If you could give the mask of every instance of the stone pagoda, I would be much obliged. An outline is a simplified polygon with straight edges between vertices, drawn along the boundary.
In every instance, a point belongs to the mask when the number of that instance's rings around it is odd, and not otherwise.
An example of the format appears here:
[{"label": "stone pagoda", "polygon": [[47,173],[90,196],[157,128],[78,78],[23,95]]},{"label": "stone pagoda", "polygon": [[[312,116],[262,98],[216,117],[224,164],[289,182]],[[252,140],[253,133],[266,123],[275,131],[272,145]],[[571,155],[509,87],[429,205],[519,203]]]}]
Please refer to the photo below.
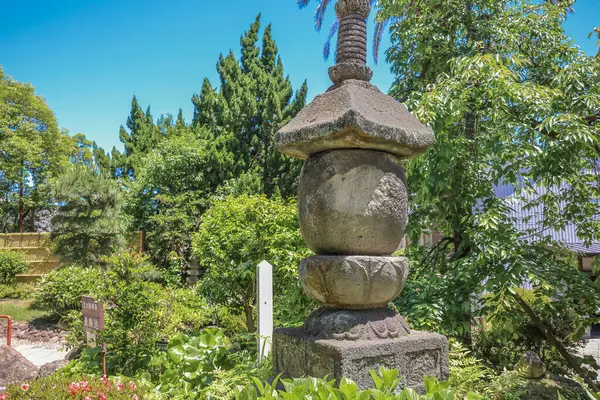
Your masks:
[{"label": "stone pagoda", "polygon": [[304,291],[323,306],[311,314],[300,328],[276,329],[273,338],[275,372],[288,377],[314,376],[353,379],[364,389],[373,385],[369,370],[382,366],[398,369],[409,387],[422,391],[424,375],[445,379],[448,374],[448,340],[442,335],[411,330],[403,318],[388,306],[402,291],[408,275],[408,260],[404,257],[392,257],[402,239],[407,218],[407,188],[404,170],[399,161],[423,153],[435,140],[432,130],[420,123],[404,106],[369,83],[373,73],[367,65],[367,18],[370,12],[369,0],[338,0],[335,10],[340,21],[335,65],[328,70],[333,84],[324,94],[318,96],[275,136],[279,152],[305,161],[301,174],[298,201],[301,233],[307,245],[316,255],[302,260],[299,266],[299,275]]}]

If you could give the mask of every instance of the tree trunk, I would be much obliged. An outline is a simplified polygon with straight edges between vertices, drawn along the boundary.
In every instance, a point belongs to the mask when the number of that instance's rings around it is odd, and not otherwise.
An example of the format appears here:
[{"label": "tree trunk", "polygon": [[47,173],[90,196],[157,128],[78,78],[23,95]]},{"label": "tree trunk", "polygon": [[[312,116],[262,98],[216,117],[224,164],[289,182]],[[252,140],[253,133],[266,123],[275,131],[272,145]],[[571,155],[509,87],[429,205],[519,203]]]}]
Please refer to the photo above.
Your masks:
[{"label": "tree trunk", "polygon": [[523,298],[516,293],[512,293],[512,295],[527,314],[544,335],[549,342],[553,345],[562,356],[567,363],[586,383],[593,391],[598,392],[599,390],[597,386],[593,380],[589,378],[587,374],[571,355],[561,342],[549,330],[535,312]]},{"label": "tree trunk", "polygon": [[24,166],[22,166],[22,174],[19,187],[19,232],[23,234],[23,207],[24,185]]},{"label": "tree trunk", "polygon": [[246,303],[245,305],[244,303],[244,311],[246,322],[247,328],[249,333],[254,333],[256,330],[255,322],[253,318],[253,310],[250,304]]}]

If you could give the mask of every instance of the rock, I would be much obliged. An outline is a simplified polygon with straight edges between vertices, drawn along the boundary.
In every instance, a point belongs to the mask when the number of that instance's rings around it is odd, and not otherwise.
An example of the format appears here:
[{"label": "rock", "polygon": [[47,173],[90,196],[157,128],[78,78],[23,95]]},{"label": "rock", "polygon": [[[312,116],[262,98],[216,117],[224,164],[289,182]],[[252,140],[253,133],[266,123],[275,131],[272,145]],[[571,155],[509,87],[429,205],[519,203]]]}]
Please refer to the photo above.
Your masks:
[{"label": "rock", "polygon": [[342,256],[313,256],[302,260],[298,268],[300,280],[304,290],[308,295],[328,308],[359,309],[365,309],[385,307],[400,294],[407,279],[409,270],[407,258],[403,257]]},{"label": "rock", "polygon": [[544,376],[546,371],[546,368],[543,362],[535,352],[531,351],[527,351],[521,358],[515,367],[516,372],[517,371],[525,377],[529,379],[538,379]]},{"label": "rock", "polygon": [[393,339],[405,336],[410,335],[411,331],[403,318],[395,312],[387,307],[382,308],[365,310],[342,310],[322,308],[313,312],[307,319],[304,325],[305,331],[315,339],[319,339],[352,341],[386,339]]},{"label": "rock", "polygon": [[65,356],[65,360],[71,361],[72,360],[77,360],[81,356],[83,349],[81,348],[72,348]]},{"label": "rock", "polygon": [[[402,158],[409,158],[422,153],[436,140],[431,129],[423,125],[409,112],[405,106],[367,82],[351,79],[332,87],[325,93],[316,97],[313,101],[297,114],[293,120],[277,132],[275,139],[277,150],[293,158],[306,159],[311,155],[324,151],[336,149],[368,149],[388,152]],[[343,75],[347,72],[340,70],[336,73]],[[334,71],[343,67],[339,66],[332,69]]]},{"label": "rock", "polygon": [[5,345],[0,345],[0,386],[5,386],[9,384],[20,383],[35,378],[38,373],[38,368],[24,357],[12,347]]},{"label": "rock", "polygon": [[301,174],[298,200],[299,208],[300,229],[308,247],[317,254],[366,255],[390,255],[398,248],[406,224],[408,207],[406,182],[403,168],[399,164],[397,157],[387,153],[369,150],[355,150],[326,151],[310,157],[305,163]]},{"label": "rock", "polygon": [[378,369],[383,366],[389,369],[398,369],[401,376],[406,377],[406,386],[424,393],[424,376],[433,376],[440,380],[447,379],[449,374],[448,355],[448,342],[444,336],[432,333],[414,331],[410,334],[393,339],[365,340],[321,340],[309,334],[302,328],[283,328],[274,330],[273,341],[273,362],[276,375],[281,373],[283,378],[310,376],[339,380],[343,377],[351,379],[363,390],[373,387],[373,381],[369,371]]},{"label": "rock", "polygon": [[42,365],[39,369],[37,376],[37,379],[44,378],[49,376],[56,372],[57,370],[66,366],[69,362],[70,361],[64,360],[56,360],[56,361]]}]

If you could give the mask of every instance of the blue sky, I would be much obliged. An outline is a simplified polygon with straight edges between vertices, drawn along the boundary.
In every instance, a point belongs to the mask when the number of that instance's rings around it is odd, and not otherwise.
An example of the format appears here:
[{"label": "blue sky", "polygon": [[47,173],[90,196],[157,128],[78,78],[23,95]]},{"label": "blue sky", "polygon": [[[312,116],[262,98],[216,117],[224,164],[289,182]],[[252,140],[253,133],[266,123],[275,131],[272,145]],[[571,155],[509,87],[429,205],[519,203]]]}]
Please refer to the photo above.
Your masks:
[{"label": "blue sky", "polygon": [[[327,73],[328,63],[323,62],[321,50],[327,32],[315,33],[312,23],[313,8],[299,11],[294,0],[161,0],[4,0],[0,20],[0,63],[7,74],[20,81],[32,83],[38,93],[44,96],[56,115],[60,125],[73,133],[82,132],[108,150],[114,145],[120,147],[118,136],[119,126],[125,122],[129,112],[131,98],[135,94],[144,108],[150,104],[154,116],[169,112],[175,114],[181,107],[187,120],[191,120],[193,109],[190,98],[200,90],[204,76],[209,77],[215,86],[218,82],[215,66],[219,53],[239,50],[239,38],[258,14],[262,13],[263,26],[273,22],[273,35],[278,44],[286,72],[290,75],[295,89],[307,78],[310,98],[323,91],[330,85]],[[591,54],[596,51],[595,41],[587,38],[588,33],[600,23],[600,0],[579,0],[566,24],[567,31],[578,45]],[[383,59],[378,66],[372,66],[375,72],[373,83],[386,91],[393,80]],[[332,9],[324,26],[328,27],[334,14]],[[386,38],[382,48],[387,48],[390,42]]]}]

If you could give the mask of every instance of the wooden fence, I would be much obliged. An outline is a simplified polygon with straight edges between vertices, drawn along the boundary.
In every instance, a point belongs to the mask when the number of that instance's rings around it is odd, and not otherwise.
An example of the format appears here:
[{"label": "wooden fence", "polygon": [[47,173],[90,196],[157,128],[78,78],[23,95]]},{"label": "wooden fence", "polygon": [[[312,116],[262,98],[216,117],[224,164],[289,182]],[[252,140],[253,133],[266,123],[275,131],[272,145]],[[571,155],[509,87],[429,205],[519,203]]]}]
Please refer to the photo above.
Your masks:
[{"label": "wooden fence", "polygon": [[[23,251],[29,264],[28,270],[23,274],[17,276],[17,281],[30,281],[38,279],[60,265],[60,260],[58,256],[52,254],[49,233],[46,232],[42,233],[20,233],[0,234],[0,249],[11,249]],[[135,232],[129,240],[129,247],[136,251],[143,251],[143,232]]]}]

